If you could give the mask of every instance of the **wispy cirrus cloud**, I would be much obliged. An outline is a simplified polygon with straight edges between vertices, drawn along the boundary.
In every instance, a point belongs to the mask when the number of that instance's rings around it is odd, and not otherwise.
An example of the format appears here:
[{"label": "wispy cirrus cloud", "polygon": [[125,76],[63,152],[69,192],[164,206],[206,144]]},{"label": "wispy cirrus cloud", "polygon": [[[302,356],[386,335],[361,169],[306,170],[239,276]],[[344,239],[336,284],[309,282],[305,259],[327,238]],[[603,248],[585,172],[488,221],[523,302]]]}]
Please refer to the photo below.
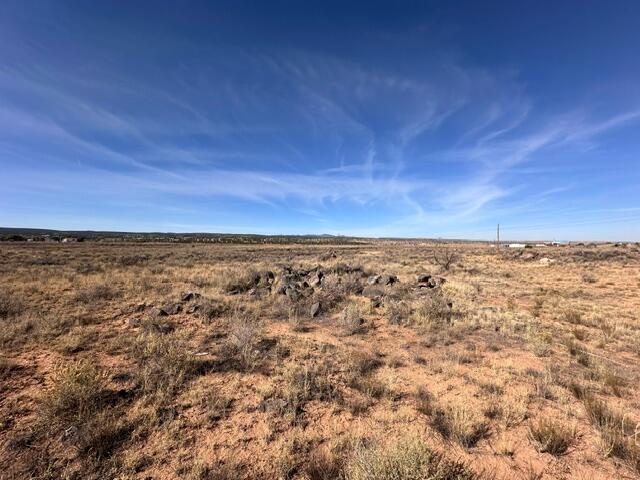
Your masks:
[{"label": "wispy cirrus cloud", "polygon": [[[530,184],[549,167],[543,157],[564,151],[589,149],[606,133],[632,124],[640,119],[639,108],[605,115],[587,114],[584,108],[563,112],[540,111],[513,71],[491,71],[465,66],[452,57],[441,56],[430,68],[407,72],[303,50],[237,50],[241,62],[230,61],[228,52],[214,50],[206,65],[183,60],[183,73],[157,78],[156,71],[136,70],[121,79],[102,80],[103,66],[98,65],[76,80],[51,64],[34,68],[5,67],[0,70],[0,94],[5,101],[0,109],[0,149],[5,167],[18,177],[8,190],[64,194],[101,201],[117,196],[150,200],[170,195],[174,201],[209,198],[213,202],[237,201],[267,205],[282,216],[293,209],[331,229],[341,209],[359,208],[369,225],[359,231],[417,234],[436,228],[471,225],[494,216],[528,212],[570,189],[563,180]],[[9,165],[10,159],[24,159],[26,166]],[[518,172],[530,165],[529,179]],[[37,168],[46,157],[46,168]]]}]

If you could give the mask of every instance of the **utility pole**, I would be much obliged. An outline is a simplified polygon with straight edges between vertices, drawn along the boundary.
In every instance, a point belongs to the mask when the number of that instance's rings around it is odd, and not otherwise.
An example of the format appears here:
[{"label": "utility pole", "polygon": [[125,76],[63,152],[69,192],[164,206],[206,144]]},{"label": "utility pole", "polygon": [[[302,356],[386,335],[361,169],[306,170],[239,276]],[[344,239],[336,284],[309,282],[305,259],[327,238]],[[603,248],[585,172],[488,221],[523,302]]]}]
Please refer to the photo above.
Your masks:
[{"label": "utility pole", "polygon": [[496,251],[499,252],[500,244],[500,227],[498,223],[497,226],[497,236]]}]

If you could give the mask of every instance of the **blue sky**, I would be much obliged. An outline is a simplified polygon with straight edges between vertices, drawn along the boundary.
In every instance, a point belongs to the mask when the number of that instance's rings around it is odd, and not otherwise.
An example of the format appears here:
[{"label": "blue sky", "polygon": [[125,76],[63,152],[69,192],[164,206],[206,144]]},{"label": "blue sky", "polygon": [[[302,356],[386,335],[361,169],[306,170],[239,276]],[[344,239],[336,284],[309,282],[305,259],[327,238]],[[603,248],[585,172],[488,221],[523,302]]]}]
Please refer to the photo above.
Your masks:
[{"label": "blue sky", "polygon": [[317,2],[110,2],[5,0],[0,5],[0,225],[39,228],[190,232],[315,233],[378,236],[492,238],[499,222],[505,238],[640,240],[640,28],[640,2]]}]

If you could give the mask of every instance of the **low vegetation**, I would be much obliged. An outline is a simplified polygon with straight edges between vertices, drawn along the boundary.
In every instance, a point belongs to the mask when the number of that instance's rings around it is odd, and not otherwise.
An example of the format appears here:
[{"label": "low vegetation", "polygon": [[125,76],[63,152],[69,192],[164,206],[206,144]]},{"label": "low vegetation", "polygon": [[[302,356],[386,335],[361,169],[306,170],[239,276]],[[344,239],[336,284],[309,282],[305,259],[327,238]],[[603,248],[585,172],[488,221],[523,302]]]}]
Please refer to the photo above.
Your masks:
[{"label": "low vegetation", "polygon": [[635,246],[599,245],[496,250],[484,244],[379,240],[333,244],[290,244],[102,243],[89,240],[72,245],[18,242],[0,244],[0,477],[9,479],[102,478],[347,480],[408,479],[459,480],[501,478],[640,478],[639,424],[640,337],[637,317],[640,250]]}]

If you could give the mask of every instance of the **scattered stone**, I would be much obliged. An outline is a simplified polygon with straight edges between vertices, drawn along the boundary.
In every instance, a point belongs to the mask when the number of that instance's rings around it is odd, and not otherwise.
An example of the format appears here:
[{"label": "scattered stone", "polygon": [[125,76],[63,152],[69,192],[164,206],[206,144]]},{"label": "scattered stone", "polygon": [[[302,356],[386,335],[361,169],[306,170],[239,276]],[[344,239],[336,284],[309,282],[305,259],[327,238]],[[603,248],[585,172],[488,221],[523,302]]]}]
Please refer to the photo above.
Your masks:
[{"label": "scattered stone", "polygon": [[139,318],[129,318],[127,321],[128,326],[131,327],[139,327],[141,324],[141,319]]},{"label": "scattered stone", "polygon": [[180,304],[176,303],[169,303],[162,307],[161,310],[165,312],[165,314],[170,315],[174,315],[179,313],[182,311],[182,307]]},{"label": "scattered stone", "polygon": [[539,263],[544,265],[548,265],[554,262],[554,260],[547,257],[544,257],[539,260]]},{"label": "scattered stone", "polygon": [[[418,288],[429,288],[431,289],[439,287],[446,282],[446,279],[442,277],[435,277],[428,275],[422,275],[418,277],[419,283]],[[425,281],[425,277],[429,277],[426,279]]]},{"label": "scattered stone", "polygon": [[418,274],[417,281],[419,283],[428,283],[429,281],[432,277],[430,274],[420,274],[419,276]]},{"label": "scattered stone", "polygon": [[186,311],[186,313],[191,314],[197,313],[200,309],[201,311],[202,305],[200,304],[191,304]]},{"label": "scattered stone", "polygon": [[311,277],[309,281],[310,286],[314,287],[318,287],[322,285],[323,280],[324,276],[323,272],[321,270],[317,270]]},{"label": "scattered stone", "polygon": [[368,285],[374,285],[378,283],[381,277],[380,275],[372,275],[368,277],[367,282]]},{"label": "scattered stone", "polygon": [[266,270],[264,271],[258,272],[253,275],[253,284],[257,286],[260,285],[271,285],[275,279],[275,274],[271,271]]},{"label": "scattered stone", "polygon": [[156,307],[154,307],[150,312],[150,316],[153,318],[158,317],[162,317],[167,316],[167,312],[166,312],[162,309],[160,309]]},{"label": "scattered stone", "polygon": [[183,302],[189,302],[202,297],[199,293],[191,292],[186,292],[181,294],[180,300]]},{"label": "scattered stone", "polygon": [[287,286],[285,292],[286,296],[291,300],[295,302],[299,300],[300,296],[300,293],[294,288],[290,286]]},{"label": "scattered stone", "polygon": [[393,275],[383,275],[379,278],[377,283],[384,286],[391,285],[392,285],[398,282],[397,276]]},{"label": "scattered stone", "polygon": [[314,318],[319,314],[320,310],[321,307],[320,302],[317,302],[313,304],[310,309],[310,314],[311,318]]},{"label": "scattered stone", "polygon": [[138,303],[140,304],[136,304],[133,308],[133,312],[140,312],[144,311],[147,307],[146,303]]},{"label": "scattered stone", "polygon": [[157,323],[153,322],[148,324],[147,328],[152,331],[162,334],[167,334],[172,332],[175,330],[175,326],[173,324],[167,323]]}]

